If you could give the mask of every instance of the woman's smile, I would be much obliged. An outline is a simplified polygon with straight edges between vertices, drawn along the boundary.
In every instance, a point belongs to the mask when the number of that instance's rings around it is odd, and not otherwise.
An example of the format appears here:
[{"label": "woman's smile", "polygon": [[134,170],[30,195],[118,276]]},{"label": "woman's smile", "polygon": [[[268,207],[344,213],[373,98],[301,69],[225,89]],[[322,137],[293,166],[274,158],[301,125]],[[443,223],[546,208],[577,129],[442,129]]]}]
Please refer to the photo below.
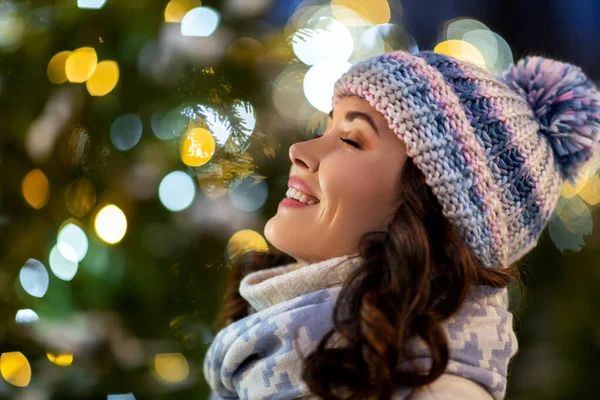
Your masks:
[{"label": "woman's smile", "polygon": [[315,205],[319,204],[318,203],[314,204],[310,204],[304,203],[295,199],[286,197],[279,204],[280,206],[292,208],[296,208],[309,207]]}]

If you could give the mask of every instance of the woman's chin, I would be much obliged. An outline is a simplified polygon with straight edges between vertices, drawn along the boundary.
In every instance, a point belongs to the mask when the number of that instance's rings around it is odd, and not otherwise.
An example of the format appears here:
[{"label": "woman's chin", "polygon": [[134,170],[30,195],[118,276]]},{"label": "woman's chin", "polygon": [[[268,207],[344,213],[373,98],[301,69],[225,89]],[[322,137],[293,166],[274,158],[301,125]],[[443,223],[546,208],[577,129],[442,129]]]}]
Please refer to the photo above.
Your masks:
[{"label": "woman's chin", "polygon": [[271,245],[280,251],[289,254],[293,251],[292,247],[294,242],[298,242],[294,238],[297,234],[297,233],[290,224],[286,224],[281,215],[276,214],[267,221],[264,227],[264,237]]},{"label": "woman's chin", "polygon": [[266,223],[264,227],[264,235],[265,239],[275,247],[279,249],[278,243],[279,229],[278,225],[279,225],[277,214],[270,218]]}]

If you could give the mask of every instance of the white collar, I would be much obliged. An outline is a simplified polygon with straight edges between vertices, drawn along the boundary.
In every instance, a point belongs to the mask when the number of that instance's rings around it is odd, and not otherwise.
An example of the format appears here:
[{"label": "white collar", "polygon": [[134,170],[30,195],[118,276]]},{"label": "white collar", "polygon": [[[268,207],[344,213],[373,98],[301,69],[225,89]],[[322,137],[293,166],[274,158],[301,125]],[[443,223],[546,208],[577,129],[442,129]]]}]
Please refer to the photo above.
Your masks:
[{"label": "white collar", "polygon": [[239,288],[239,293],[257,312],[266,308],[293,298],[322,289],[342,285],[355,268],[359,266],[362,260],[357,254],[334,257],[301,267],[298,262],[291,263],[250,273],[241,280]]}]

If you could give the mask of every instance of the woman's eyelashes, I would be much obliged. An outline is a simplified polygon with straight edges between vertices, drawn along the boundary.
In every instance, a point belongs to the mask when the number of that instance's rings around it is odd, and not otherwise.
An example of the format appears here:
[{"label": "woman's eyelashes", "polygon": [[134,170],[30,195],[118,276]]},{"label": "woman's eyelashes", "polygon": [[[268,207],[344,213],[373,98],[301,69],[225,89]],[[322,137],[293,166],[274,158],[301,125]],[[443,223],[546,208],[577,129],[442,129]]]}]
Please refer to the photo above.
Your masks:
[{"label": "woman's eyelashes", "polygon": [[[342,138],[340,136],[340,140],[349,145],[355,148],[360,149],[361,149],[360,145],[357,143],[351,140]],[[319,138],[323,136],[323,133],[316,133],[313,138]]]},{"label": "woman's eyelashes", "polygon": [[358,149],[361,149],[360,145],[352,140],[346,139],[341,138],[339,139],[348,144],[349,144],[354,147]]}]

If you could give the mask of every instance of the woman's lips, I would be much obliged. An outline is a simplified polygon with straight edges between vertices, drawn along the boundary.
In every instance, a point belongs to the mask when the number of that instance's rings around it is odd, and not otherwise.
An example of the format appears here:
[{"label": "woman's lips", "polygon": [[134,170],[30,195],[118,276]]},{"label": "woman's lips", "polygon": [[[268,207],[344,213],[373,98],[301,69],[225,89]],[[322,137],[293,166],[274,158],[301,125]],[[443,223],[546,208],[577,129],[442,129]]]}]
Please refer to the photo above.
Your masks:
[{"label": "woman's lips", "polygon": [[[293,208],[299,208],[312,206],[310,205],[291,198],[289,198],[285,197],[279,204],[281,206]],[[317,204],[319,204],[318,203],[311,205],[313,206]]]},{"label": "woman's lips", "polygon": [[316,196],[312,190],[303,180],[296,176],[291,176],[288,181],[288,187],[297,189],[299,191],[311,198],[318,203],[320,201],[319,200]]}]

